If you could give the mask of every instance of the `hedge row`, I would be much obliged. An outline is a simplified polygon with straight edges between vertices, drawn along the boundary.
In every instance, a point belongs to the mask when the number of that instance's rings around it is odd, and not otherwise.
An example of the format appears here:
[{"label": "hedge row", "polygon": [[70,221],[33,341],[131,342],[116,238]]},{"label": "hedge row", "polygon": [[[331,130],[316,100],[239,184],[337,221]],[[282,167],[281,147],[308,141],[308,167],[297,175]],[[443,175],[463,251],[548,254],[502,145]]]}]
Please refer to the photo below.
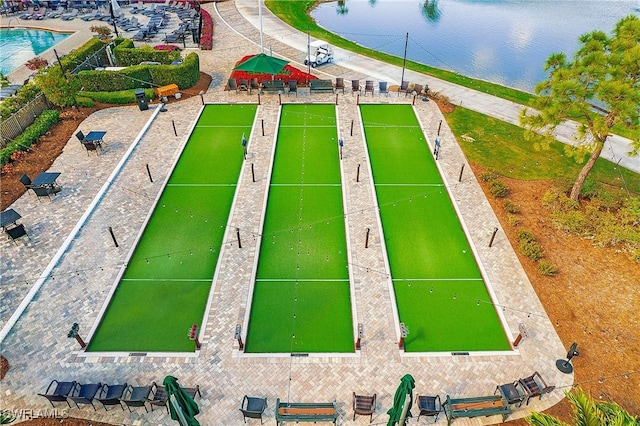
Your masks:
[{"label": "hedge row", "polygon": [[15,95],[7,98],[0,102],[0,114],[1,120],[5,120],[12,116],[16,112],[36,97],[41,91],[35,83],[30,82],[16,91]]},{"label": "hedge row", "polygon": [[[113,104],[127,104],[136,102],[135,94],[135,90],[131,89],[132,90],[114,91],[98,91],[94,92],[86,91],[80,92],[81,97],[90,99],[97,102]],[[147,100],[150,100],[154,99],[155,95],[154,89],[144,89]]]},{"label": "hedge row", "polygon": [[70,71],[74,70],[78,66],[84,62],[87,58],[104,47],[105,43],[97,38],[92,38],[81,46],[60,59],[60,61],[65,68]]},{"label": "hedge row", "polygon": [[53,126],[59,119],[60,113],[56,110],[45,110],[34,122],[34,123],[27,127],[23,133],[12,141],[4,148],[0,152],[0,165],[3,165],[9,162],[13,153],[17,151],[25,151]]},{"label": "hedge row", "polygon": [[200,48],[203,50],[212,50],[213,24],[212,18],[209,13],[205,10],[201,8],[202,24],[201,34],[200,41]]},{"label": "hedge row", "polygon": [[154,50],[151,46],[145,46],[135,49],[133,41],[126,39],[112,50],[119,65],[126,67],[140,64],[142,62],[148,61],[159,62],[166,65],[171,64],[172,61],[167,51]]},{"label": "hedge row", "polygon": [[172,84],[177,84],[181,90],[189,88],[196,84],[199,78],[199,56],[195,53],[189,53],[180,65],[143,65],[131,66],[119,71],[81,71],[78,75],[85,90],[90,92],[119,91],[142,88],[147,88]]}]

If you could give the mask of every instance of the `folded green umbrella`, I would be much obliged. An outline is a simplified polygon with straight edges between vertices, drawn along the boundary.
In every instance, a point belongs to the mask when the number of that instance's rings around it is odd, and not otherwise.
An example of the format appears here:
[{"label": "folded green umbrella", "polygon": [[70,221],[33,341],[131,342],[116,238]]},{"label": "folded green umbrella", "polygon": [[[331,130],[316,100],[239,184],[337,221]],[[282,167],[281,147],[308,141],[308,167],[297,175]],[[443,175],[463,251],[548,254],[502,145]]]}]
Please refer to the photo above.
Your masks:
[{"label": "folded green umbrella", "polygon": [[176,378],[168,375],[164,378],[163,382],[167,395],[171,418],[178,421],[183,426],[200,426],[199,422],[195,419],[195,415],[199,414],[199,409],[196,403],[178,383]]}]

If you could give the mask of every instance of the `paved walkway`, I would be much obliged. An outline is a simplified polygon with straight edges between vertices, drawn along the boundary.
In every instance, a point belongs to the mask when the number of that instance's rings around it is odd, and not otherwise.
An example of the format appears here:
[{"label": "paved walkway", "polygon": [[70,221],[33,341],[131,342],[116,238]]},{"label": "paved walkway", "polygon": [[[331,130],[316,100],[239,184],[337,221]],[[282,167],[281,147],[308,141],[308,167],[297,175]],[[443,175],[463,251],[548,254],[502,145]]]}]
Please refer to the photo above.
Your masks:
[{"label": "paved walkway", "polygon": [[[365,329],[361,350],[355,357],[257,357],[240,354],[232,334],[248,313],[247,296],[258,241],[248,237],[240,250],[231,231],[226,237],[202,339],[203,345],[196,357],[162,356],[83,356],[75,340],[66,337],[72,323],[78,322],[83,338],[93,328],[147,216],[201,108],[199,96],[168,106],[168,111],[159,114],[82,229],[44,283],[40,291],[2,343],[2,353],[13,366],[0,385],[3,409],[46,409],[48,402],[35,394],[45,390],[51,379],[142,385],[161,381],[166,374],[177,376],[184,385],[201,385],[200,420],[203,425],[242,425],[238,408],[243,395],[266,396],[270,402],[265,417],[272,422],[276,397],[293,401],[337,401],[340,413],[339,424],[369,424],[365,416],[352,421],[351,392],[377,393],[379,397],[374,423],[385,423],[400,376],[407,373],[414,375],[417,393],[462,396],[492,395],[495,386],[538,371],[559,390],[516,411],[511,418],[519,418],[557,403],[574,378],[557,371],[554,361],[566,352],[503,232],[499,231],[493,247],[487,247],[492,231],[500,225],[468,167],[459,183],[460,166],[466,162],[448,126],[433,102],[416,102],[416,111],[431,144],[441,123],[442,149],[439,164],[500,306],[510,340],[523,322],[531,333],[512,354],[468,356],[407,356],[397,351],[397,332],[386,275],[370,272],[383,269],[380,229],[371,210],[374,200],[355,96],[338,95],[340,129],[345,138],[343,166],[346,213],[350,214],[348,236],[354,262],[363,267],[351,269],[355,285],[355,316]],[[141,112],[135,107],[121,107],[100,111],[80,124],[80,130],[101,129],[108,131],[104,154],[88,156],[73,137],[50,170],[62,172],[63,191],[51,202],[40,202],[27,193],[12,206],[20,212],[32,239],[17,245],[1,240],[3,321],[29,290],[78,221],[153,112]],[[279,107],[277,95],[263,95],[257,117],[265,122],[265,137],[259,127],[252,132],[249,153],[238,188],[237,202],[229,220],[229,230],[240,228],[245,235],[258,234],[261,212],[251,206],[263,205]],[[254,44],[233,32],[207,4],[215,20],[214,51],[201,53],[201,68],[213,76],[211,87],[204,97],[206,102],[256,102],[258,97],[222,91],[234,62],[245,54],[257,51]],[[71,410],[70,415],[118,424],[175,424],[162,409],[150,413],[84,408]],[[232,1],[218,4],[222,18],[241,27],[243,18]],[[297,98],[287,98],[285,102],[334,102],[335,95],[311,95],[302,91]],[[499,417],[456,420],[460,426],[501,422]],[[359,97],[361,102],[410,102],[409,98],[393,96],[386,98]],[[364,248],[364,229],[372,228],[369,249]],[[288,54],[286,45],[272,42],[274,52]],[[120,245],[116,249],[107,230],[112,227]],[[251,180],[250,164],[254,164],[257,182]],[[346,75],[346,70],[334,65],[337,75]],[[353,136],[349,136],[351,120],[355,122]],[[354,178],[360,164],[360,182]],[[154,177],[149,181],[146,164]],[[174,122],[179,136],[173,135]]]}]

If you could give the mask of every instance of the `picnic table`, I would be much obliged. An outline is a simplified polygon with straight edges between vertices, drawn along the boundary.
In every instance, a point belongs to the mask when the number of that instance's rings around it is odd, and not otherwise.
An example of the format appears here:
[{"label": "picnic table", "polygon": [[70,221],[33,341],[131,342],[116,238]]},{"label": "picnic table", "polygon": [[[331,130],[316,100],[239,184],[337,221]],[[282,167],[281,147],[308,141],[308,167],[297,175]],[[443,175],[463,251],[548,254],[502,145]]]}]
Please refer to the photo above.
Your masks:
[{"label": "picnic table", "polygon": [[278,397],[276,404],[276,410],[275,417],[278,425],[285,422],[332,422],[335,426],[338,416],[336,402],[322,403],[303,403],[281,402]]},{"label": "picnic table", "polygon": [[443,406],[449,426],[454,419],[464,417],[474,417],[498,415],[502,415],[504,422],[512,411],[508,403],[502,395],[496,395],[476,397],[466,398],[451,398],[448,394]]}]

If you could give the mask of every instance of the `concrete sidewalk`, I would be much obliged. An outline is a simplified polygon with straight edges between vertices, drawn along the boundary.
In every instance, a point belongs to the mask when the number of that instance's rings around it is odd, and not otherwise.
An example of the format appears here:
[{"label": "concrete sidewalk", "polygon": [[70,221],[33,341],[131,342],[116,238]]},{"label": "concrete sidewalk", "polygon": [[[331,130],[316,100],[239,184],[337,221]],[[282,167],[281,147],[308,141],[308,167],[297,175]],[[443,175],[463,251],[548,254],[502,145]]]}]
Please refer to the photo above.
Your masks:
[{"label": "concrete sidewalk", "polygon": [[[518,125],[520,111],[524,109],[522,105],[413,71],[405,69],[404,80],[429,85],[430,89],[445,95],[455,104],[510,123]],[[402,77],[402,68],[360,55],[341,48],[335,48],[335,64],[371,79],[387,81],[391,84],[399,84]],[[298,67],[304,67],[303,61],[307,51],[307,35],[295,29],[282,21],[262,4],[262,22],[263,34],[274,41],[285,44],[300,52],[289,59],[298,63]],[[640,157],[633,157],[629,155],[632,148],[630,140],[617,135],[609,136],[601,157],[640,174]],[[254,0],[234,0],[239,13],[259,31],[260,26],[259,7]],[[577,122],[568,122],[556,129],[556,136],[559,141],[569,144],[575,144]],[[234,27],[234,29],[259,44],[260,38],[250,34],[246,27]],[[331,74],[330,67],[324,66],[313,72],[324,71]],[[334,75],[335,77],[348,77],[344,75]],[[265,42],[265,52],[269,45]]]}]

